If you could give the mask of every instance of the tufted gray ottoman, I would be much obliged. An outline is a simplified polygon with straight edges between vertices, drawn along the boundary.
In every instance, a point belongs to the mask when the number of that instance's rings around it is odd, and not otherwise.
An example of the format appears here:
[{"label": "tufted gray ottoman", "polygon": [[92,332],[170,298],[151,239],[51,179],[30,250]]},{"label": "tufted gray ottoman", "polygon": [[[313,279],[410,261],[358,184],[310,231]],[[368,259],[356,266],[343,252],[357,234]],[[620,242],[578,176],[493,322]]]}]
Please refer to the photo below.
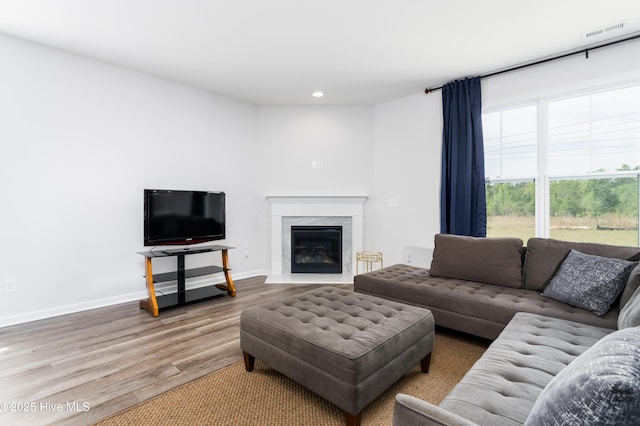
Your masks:
[{"label": "tufted gray ottoman", "polygon": [[434,340],[434,320],[429,310],[333,287],[324,287],[278,301],[269,302],[242,312],[240,322],[240,336],[246,371],[253,371],[255,356],[278,371],[344,410],[347,425],[359,425],[363,408],[406,373],[416,363],[421,362],[422,372],[427,373]]}]

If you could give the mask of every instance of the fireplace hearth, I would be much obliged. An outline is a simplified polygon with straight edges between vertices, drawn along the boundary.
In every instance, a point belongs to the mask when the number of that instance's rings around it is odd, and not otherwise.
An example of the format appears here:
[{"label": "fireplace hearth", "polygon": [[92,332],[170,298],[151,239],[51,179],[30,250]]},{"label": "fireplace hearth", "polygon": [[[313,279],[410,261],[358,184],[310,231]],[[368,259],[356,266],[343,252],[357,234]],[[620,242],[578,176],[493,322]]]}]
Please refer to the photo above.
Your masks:
[{"label": "fireplace hearth", "polygon": [[342,273],[342,226],[291,226],[291,273],[322,273],[329,274],[333,273],[338,274]]}]

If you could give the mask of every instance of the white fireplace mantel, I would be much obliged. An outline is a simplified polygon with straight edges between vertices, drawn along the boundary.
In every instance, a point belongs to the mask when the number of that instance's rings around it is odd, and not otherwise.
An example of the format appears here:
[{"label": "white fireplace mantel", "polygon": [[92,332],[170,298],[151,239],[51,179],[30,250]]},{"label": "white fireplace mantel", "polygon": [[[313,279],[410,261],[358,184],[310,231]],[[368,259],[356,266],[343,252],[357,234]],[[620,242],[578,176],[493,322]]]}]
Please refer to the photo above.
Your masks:
[{"label": "white fireplace mantel", "polygon": [[352,243],[351,252],[352,266],[351,270],[355,270],[356,252],[363,250],[364,232],[363,222],[364,206],[367,196],[305,196],[266,196],[271,205],[271,276],[283,276],[283,217],[351,217],[352,228],[351,243]]}]

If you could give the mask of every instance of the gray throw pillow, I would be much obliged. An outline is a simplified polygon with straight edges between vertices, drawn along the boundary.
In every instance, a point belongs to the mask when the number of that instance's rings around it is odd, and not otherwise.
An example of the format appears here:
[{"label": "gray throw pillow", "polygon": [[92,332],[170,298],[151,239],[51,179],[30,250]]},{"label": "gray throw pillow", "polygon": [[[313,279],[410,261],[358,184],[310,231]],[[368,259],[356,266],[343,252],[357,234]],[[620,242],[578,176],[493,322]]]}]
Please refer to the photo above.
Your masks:
[{"label": "gray throw pillow", "polygon": [[524,426],[573,425],[627,425],[636,424],[640,418],[640,328],[635,327],[617,331],[606,336],[574,360],[551,380],[536,400]]},{"label": "gray throw pillow", "polygon": [[637,264],[636,262],[585,254],[575,250],[571,250],[542,294],[547,297],[555,299],[573,306],[591,311],[600,316],[606,314],[621,292],[626,284],[630,273]]}]

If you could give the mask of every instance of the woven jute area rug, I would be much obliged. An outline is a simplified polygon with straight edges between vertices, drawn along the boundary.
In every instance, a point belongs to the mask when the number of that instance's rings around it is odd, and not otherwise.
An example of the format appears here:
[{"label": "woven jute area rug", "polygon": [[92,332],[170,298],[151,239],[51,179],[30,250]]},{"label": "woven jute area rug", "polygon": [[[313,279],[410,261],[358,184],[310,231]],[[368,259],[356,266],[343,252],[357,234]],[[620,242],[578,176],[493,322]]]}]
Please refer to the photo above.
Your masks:
[{"label": "woven jute area rug", "polygon": [[[243,363],[239,362],[165,393],[105,419],[96,424],[101,426],[154,424],[161,425],[344,425],[343,411],[257,360],[255,370],[250,373],[245,371]],[[400,392],[413,395],[435,404],[441,401],[483,353],[488,345],[486,341],[444,330],[437,330],[429,374],[422,374],[418,364],[393,386],[365,408],[362,418],[362,425],[391,425],[395,395]]]}]

